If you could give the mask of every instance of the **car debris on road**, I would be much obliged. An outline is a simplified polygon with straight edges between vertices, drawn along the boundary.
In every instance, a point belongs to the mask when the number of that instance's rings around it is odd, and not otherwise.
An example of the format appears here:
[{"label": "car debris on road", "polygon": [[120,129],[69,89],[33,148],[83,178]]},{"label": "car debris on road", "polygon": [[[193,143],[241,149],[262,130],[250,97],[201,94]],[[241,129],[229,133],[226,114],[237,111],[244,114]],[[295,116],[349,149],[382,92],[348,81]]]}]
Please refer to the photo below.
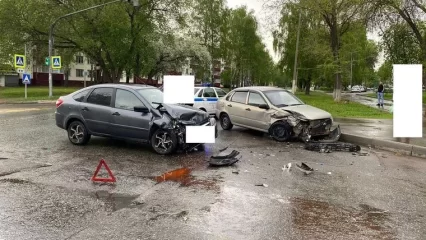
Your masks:
[{"label": "car debris on road", "polygon": [[223,151],[216,155],[211,156],[209,161],[209,165],[214,166],[230,166],[234,164],[240,160],[241,159],[241,155],[238,159],[237,156],[241,153],[233,149],[230,153],[223,152],[226,150],[223,150]]},{"label": "car debris on road", "polygon": [[262,184],[255,184],[255,186],[262,186],[267,188],[268,186],[268,185],[264,183]]},{"label": "car debris on road", "polygon": [[306,150],[322,152],[340,151],[359,152],[361,151],[361,147],[358,145],[353,144],[349,143],[336,142],[332,143],[316,142],[309,142],[305,144],[305,148]]},{"label": "car debris on road", "polygon": [[301,165],[296,164],[296,165],[300,171],[301,170],[303,172],[307,175],[313,172],[314,170],[314,169],[310,167],[306,164],[302,162]]}]

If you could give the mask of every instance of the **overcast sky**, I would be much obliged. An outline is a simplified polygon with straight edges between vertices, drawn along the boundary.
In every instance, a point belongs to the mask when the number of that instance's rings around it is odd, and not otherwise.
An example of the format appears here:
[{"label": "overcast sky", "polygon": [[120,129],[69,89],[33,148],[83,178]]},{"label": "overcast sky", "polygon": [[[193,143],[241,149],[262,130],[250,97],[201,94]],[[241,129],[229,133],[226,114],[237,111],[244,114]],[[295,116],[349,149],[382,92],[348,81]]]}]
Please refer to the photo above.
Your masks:
[{"label": "overcast sky", "polygon": [[[263,41],[268,49],[271,55],[276,62],[278,60],[278,56],[274,55],[272,43],[273,40],[271,32],[276,26],[279,17],[278,12],[273,11],[263,8],[263,4],[264,0],[227,0],[228,6],[234,8],[241,6],[246,5],[249,10],[253,10],[259,24],[259,33],[262,37]],[[368,38],[377,41],[381,40],[377,33],[369,33]],[[380,66],[383,62],[383,56],[381,55],[377,64],[376,63],[376,68]]]}]

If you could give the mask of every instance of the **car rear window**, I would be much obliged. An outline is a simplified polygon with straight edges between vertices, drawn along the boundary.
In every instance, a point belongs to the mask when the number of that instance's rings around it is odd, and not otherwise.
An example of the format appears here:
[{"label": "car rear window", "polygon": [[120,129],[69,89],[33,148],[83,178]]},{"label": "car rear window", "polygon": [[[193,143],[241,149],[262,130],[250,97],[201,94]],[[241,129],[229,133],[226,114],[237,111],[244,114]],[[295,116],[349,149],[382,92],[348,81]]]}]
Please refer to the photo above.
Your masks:
[{"label": "car rear window", "polygon": [[90,103],[105,106],[110,106],[113,92],[113,88],[97,88],[91,93],[87,100],[88,103]]},{"label": "car rear window", "polygon": [[203,97],[216,97],[216,94],[213,88],[205,88],[203,93]]},{"label": "car rear window", "polygon": [[235,93],[232,97],[231,101],[234,102],[241,103],[245,104],[246,102],[247,92],[235,92]]},{"label": "car rear window", "polygon": [[73,94],[73,99],[78,102],[82,102],[87,94],[89,93],[90,89],[86,89],[88,90],[85,90],[75,94],[74,96]]}]

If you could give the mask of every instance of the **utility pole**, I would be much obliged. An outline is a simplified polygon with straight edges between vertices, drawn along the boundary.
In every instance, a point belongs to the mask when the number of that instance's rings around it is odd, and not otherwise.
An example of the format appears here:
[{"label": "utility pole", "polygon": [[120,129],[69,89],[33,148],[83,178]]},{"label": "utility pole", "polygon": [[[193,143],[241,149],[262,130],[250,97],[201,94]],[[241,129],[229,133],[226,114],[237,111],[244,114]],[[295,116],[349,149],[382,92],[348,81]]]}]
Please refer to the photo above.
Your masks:
[{"label": "utility pole", "polygon": [[297,33],[296,49],[295,54],[294,70],[293,75],[293,79],[292,90],[293,94],[295,94],[297,89],[297,65],[298,51],[299,43],[301,19],[301,11],[299,14],[298,26]]},{"label": "utility pole", "polygon": [[353,54],[351,51],[351,70],[350,81],[350,85],[352,89],[353,72]]}]

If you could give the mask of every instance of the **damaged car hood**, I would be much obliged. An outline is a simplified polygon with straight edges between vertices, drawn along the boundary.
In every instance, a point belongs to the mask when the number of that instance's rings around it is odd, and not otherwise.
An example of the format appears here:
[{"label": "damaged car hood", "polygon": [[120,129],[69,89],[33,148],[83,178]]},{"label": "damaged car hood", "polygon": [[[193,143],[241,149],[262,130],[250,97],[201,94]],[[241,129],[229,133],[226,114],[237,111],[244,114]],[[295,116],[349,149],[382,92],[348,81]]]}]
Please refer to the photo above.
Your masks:
[{"label": "damaged car hood", "polygon": [[291,112],[295,112],[300,114],[304,116],[308,119],[311,120],[318,119],[322,119],[331,118],[331,114],[325,111],[315,107],[308,105],[296,105],[294,106],[289,106],[280,108],[280,109]]},{"label": "damaged car hood", "polygon": [[206,112],[199,110],[198,109],[187,105],[171,104],[166,104],[162,103],[159,110],[162,111],[166,111],[169,115],[175,119],[187,122],[191,122],[197,124],[202,124],[208,121],[209,120],[209,116]]}]

